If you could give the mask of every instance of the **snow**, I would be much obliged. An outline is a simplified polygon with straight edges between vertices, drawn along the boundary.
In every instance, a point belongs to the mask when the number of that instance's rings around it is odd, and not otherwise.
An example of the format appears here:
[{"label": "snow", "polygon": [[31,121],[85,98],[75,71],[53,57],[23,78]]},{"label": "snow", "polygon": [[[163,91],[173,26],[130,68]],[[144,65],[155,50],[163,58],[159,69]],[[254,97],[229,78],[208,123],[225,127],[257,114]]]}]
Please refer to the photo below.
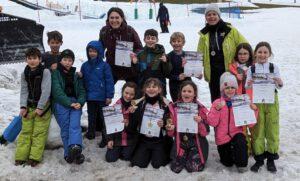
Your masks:
[{"label": "snow", "polygon": [[[248,40],[253,47],[260,41],[268,41],[273,49],[274,56],[271,61],[279,66],[284,83],[284,87],[279,91],[280,109],[280,159],[276,162],[278,170],[276,174],[271,174],[264,168],[257,174],[250,171],[243,174],[237,173],[236,168],[226,168],[220,164],[216,146],[214,140],[213,130],[208,137],[210,151],[205,170],[199,173],[188,173],[184,171],[178,175],[171,172],[168,166],[155,170],[150,165],[147,169],[133,168],[129,167],[129,162],[119,161],[112,163],[105,163],[104,158],[106,150],[97,147],[100,137],[92,141],[84,139],[86,161],[81,165],[69,165],[63,159],[63,149],[45,150],[43,162],[37,168],[14,166],[15,143],[0,147],[0,180],[108,180],[221,180],[300,180],[300,125],[299,118],[300,82],[297,75],[300,67],[300,60],[299,56],[300,48],[300,19],[300,12],[298,8],[279,8],[277,9],[259,9],[243,15],[243,19],[228,19],[226,14],[222,14],[222,18],[237,28]],[[98,39],[99,30],[105,23],[106,18],[97,20],[79,20],[79,14],[62,17],[56,17],[53,12],[46,10],[39,11],[41,23],[45,26],[44,41],[47,42],[46,31],[58,30],[64,35],[61,50],[71,48],[76,54],[75,66],[79,68],[86,57],[85,47],[89,41]],[[18,114],[19,109],[19,86],[20,74],[24,67],[24,63],[16,64],[0,65],[0,134],[4,130],[14,115]],[[186,41],[185,50],[196,50],[199,36],[198,32],[205,25],[204,15],[189,12],[189,17],[185,5],[166,4],[170,12],[171,21],[170,32],[181,31],[186,35]],[[159,24],[153,19],[148,21],[149,3],[138,3],[139,19],[135,21],[133,15],[135,4],[125,3],[117,3],[126,13],[127,23],[135,28],[142,40],[144,31],[150,27],[160,31]],[[28,18],[38,21],[37,12],[26,8],[7,0],[0,0],[5,13]],[[81,0],[83,10],[105,12],[116,3],[87,1]],[[209,108],[210,100],[208,85],[204,80],[195,80],[199,89],[199,100]],[[159,42],[165,46],[167,52],[172,50],[169,41],[170,34],[159,34]],[[116,86],[115,99],[119,97],[121,87],[124,82],[120,81]],[[278,2],[293,5],[294,0],[272,0],[272,3]],[[85,106],[82,120],[83,124],[87,124],[87,115]],[[249,160],[249,167],[254,163],[252,156]],[[269,2],[266,0],[252,0],[252,2]],[[189,8],[201,6],[202,5],[189,5]],[[69,0],[74,6],[77,1]],[[50,48],[45,44],[46,51]],[[247,0],[241,1],[246,4]]]}]

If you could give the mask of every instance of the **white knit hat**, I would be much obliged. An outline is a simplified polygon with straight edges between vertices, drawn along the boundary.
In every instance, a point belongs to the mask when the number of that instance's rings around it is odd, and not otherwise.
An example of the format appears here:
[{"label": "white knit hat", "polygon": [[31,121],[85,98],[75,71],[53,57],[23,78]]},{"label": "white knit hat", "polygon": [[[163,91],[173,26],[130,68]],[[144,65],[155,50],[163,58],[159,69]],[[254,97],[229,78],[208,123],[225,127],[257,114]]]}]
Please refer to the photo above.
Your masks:
[{"label": "white knit hat", "polygon": [[224,72],[220,78],[220,89],[221,93],[226,87],[236,87],[234,88],[238,89],[238,85],[237,80],[235,76],[228,72],[225,72],[225,74]]},{"label": "white knit hat", "polygon": [[216,12],[219,16],[220,18],[221,16],[221,12],[217,4],[210,4],[206,7],[205,12],[205,16],[209,11],[213,11]]}]

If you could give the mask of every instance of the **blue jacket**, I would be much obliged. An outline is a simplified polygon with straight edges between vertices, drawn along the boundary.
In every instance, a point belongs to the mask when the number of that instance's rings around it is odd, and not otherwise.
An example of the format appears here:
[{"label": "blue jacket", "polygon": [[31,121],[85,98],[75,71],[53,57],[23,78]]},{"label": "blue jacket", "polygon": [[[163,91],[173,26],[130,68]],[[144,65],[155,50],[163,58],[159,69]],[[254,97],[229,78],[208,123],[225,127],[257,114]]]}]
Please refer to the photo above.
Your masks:
[{"label": "blue jacket", "polygon": [[[113,98],[114,94],[114,82],[110,66],[105,62],[103,61],[104,53],[104,49],[102,43],[98,41],[92,41],[87,45],[86,49],[88,60],[84,63],[82,64],[81,71],[82,75],[83,73],[84,86],[86,90],[86,92],[87,98],[86,96],[87,101],[105,101],[107,97],[108,98]],[[98,57],[94,59],[91,59],[88,54],[88,50],[89,48],[93,48],[97,50],[98,53]]]}]

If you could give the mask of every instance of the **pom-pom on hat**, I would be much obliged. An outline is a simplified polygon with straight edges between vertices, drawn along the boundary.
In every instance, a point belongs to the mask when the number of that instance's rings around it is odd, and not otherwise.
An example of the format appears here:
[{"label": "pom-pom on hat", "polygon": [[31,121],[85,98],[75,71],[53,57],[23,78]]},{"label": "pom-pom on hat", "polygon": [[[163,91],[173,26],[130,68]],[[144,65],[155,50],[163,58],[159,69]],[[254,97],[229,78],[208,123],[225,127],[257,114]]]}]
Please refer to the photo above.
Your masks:
[{"label": "pom-pom on hat", "polygon": [[205,12],[205,16],[209,11],[213,11],[216,12],[219,16],[220,18],[221,16],[221,12],[217,4],[210,4],[206,7]]},{"label": "pom-pom on hat", "polygon": [[238,85],[236,77],[230,73],[229,72],[225,72],[225,74],[224,72],[220,78],[220,89],[221,93],[226,87],[235,87],[235,89],[238,89]]}]

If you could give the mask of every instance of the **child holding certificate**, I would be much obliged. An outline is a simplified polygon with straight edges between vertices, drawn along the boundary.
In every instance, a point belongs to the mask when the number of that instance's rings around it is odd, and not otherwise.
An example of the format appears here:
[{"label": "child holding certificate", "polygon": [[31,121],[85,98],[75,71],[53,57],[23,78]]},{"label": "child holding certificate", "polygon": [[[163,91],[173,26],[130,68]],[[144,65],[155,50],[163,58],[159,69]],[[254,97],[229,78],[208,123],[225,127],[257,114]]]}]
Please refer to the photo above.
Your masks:
[{"label": "child holding certificate", "polygon": [[235,76],[228,72],[222,74],[220,80],[220,84],[221,98],[215,100],[212,105],[210,111],[208,115],[207,123],[211,126],[215,127],[215,140],[219,154],[221,163],[226,167],[230,167],[235,164],[239,172],[243,172],[247,171],[248,157],[247,148],[247,144],[243,129],[243,126],[236,127],[235,123],[231,99],[235,96],[238,88],[238,84]]},{"label": "child holding certificate", "polygon": [[[197,87],[195,83],[191,81],[186,81],[181,84],[179,97],[177,102],[169,106],[171,114],[172,122],[167,125],[166,128],[169,136],[175,137],[175,143],[174,143],[171,155],[174,157],[171,163],[171,170],[176,173],[180,173],[184,167],[189,172],[195,172],[202,171],[208,156],[208,142],[206,138],[208,134],[208,127],[206,123],[207,115],[208,111],[201,103],[197,101]],[[178,116],[184,112],[184,110],[189,113],[183,117]],[[189,124],[193,125],[188,128],[182,129],[179,128]],[[193,109],[192,114],[189,112],[189,108]],[[188,131],[194,129],[196,131]],[[188,123],[189,120],[192,124]]]},{"label": "child holding certificate", "polygon": [[[255,58],[257,63],[250,68],[247,73],[246,87],[253,87],[253,81],[255,77],[254,75],[260,74],[267,75],[269,74],[269,78],[273,80],[277,89],[274,88],[272,92],[274,97],[272,98],[274,99],[273,103],[256,103],[259,111],[259,117],[257,123],[252,132],[253,134],[253,150],[255,155],[254,158],[257,162],[250,168],[254,172],[258,172],[259,168],[264,164],[264,159],[267,158],[267,167],[268,171],[273,172],[277,171],[274,161],[279,158],[278,152],[279,146],[279,105],[277,93],[277,90],[283,86],[278,67],[274,63],[269,63],[269,59],[272,55],[272,52],[270,44],[266,42],[261,42],[257,44],[254,52]],[[253,88],[253,97],[255,97],[255,92]]]},{"label": "child holding certificate", "polygon": [[[241,43],[237,46],[236,51],[233,63],[232,62],[229,66],[229,71],[237,78],[238,84],[237,94],[247,94],[250,98],[251,101],[252,99],[252,89],[247,89],[245,88],[245,84],[247,73],[248,68],[253,64],[253,51],[251,45],[248,43]],[[250,154],[252,153],[252,149],[251,140],[252,140],[251,136],[251,132],[250,132],[248,127],[244,125],[244,130],[246,137],[248,149],[248,153]]]},{"label": "child holding certificate", "polygon": [[106,160],[108,162],[114,162],[116,161],[120,158],[126,160],[130,160],[133,152],[136,140],[136,134],[133,130],[128,130],[129,116],[129,114],[133,111],[133,107],[131,106],[131,102],[135,97],[137,86],[135,83],[131,82],[126,82],[122,88],[122,97],[117,101],[115,105],[121,105],[124,120],[123,121],[125,125],[125,127],[123,131],[112,134],[108,134],[107,137],[107,141],[108,141],[107,145]]},{"label": "child holding certificate", "polygon": [[138,79],[138,85],[139,89],[142,89],[145,82],[148,78],[155,78],[159,79],[163,87],[162,93],[165,97],[166,93],[166,78],[169,74],[172,68],[172,67],[171,63],[167,60],[165,53],[165,49],[164,49],[163,45],[158,44],[158,32],[153,29],[149,29],[145,31],[144,36],[145,47],[137,54],[137,57],[133,57],[133,63],[137,64],[138,74],[139,72]]},{"label": "child holding certificate", "polygon": [[169,115],[168,102],[162,96],[162,92],[163,88],[160,81],[155,78],[149,78],[145,83],[143,89],[144,93],[144,97],[136,101],[136,109],[134,113],[130,115],[129,124],[127,129],[132,130],[138,130],[139,134],[139,138],[133,157],[131,161],[132,166],[137,166],[142,168],[146,168],[151,161],[152,168],[158,168],[161,166],[165,166],[169,161],[170,148],[172,144],[172,139],[166,135],[165,127],[167,119],[169,119]]}]

